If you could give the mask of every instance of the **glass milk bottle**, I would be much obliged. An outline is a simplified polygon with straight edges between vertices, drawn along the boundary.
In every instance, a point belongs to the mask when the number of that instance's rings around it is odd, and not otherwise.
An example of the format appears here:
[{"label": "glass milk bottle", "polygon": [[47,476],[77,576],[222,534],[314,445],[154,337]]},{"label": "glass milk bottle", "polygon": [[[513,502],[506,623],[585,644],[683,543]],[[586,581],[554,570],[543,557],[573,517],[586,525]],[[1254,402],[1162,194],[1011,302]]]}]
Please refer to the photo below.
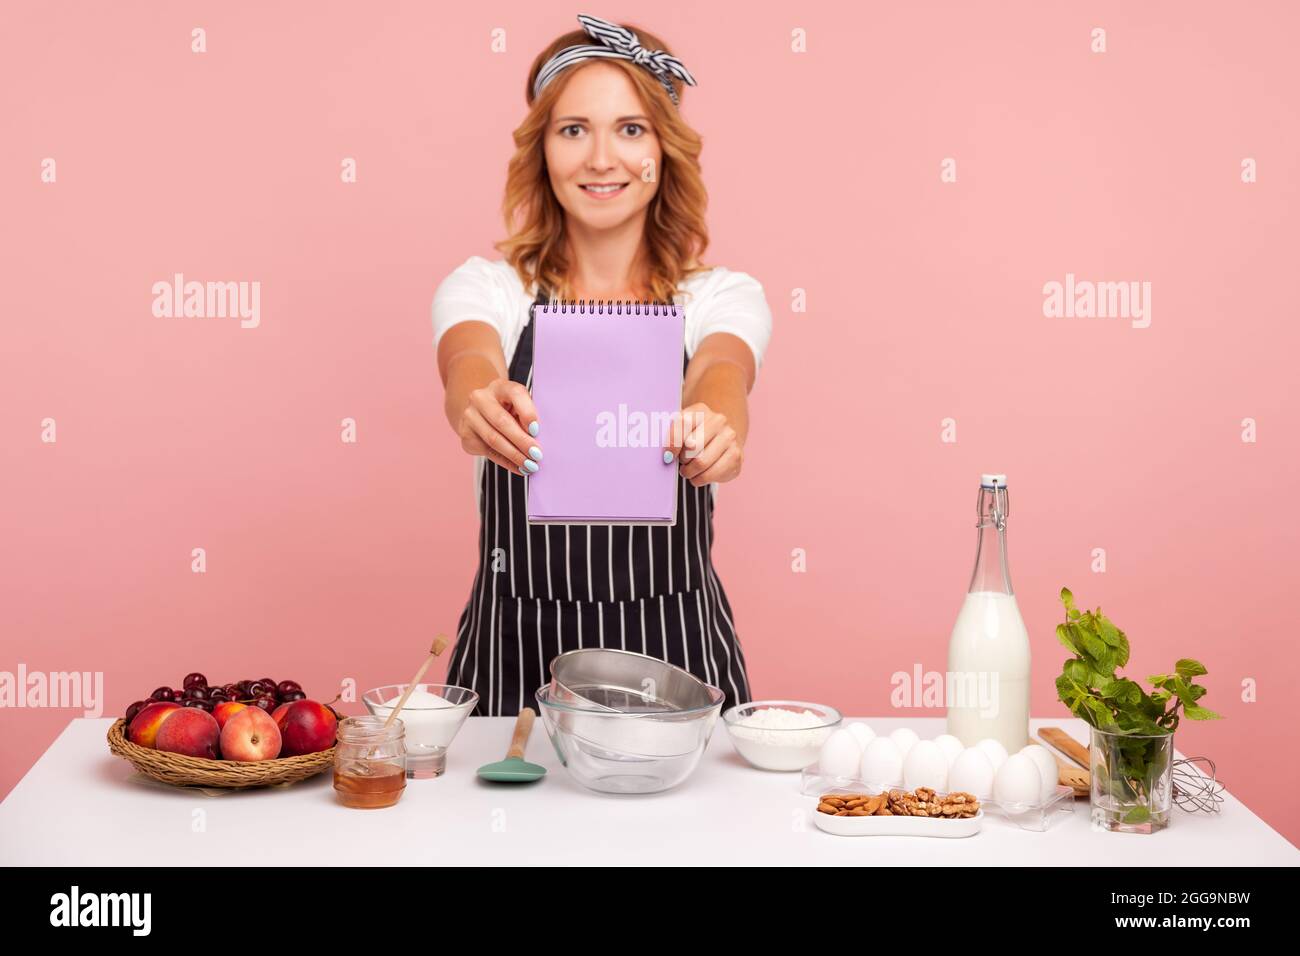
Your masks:
[{"label": "glass milk bottle", "polygon": [[1008,567],[1006,533],[1009,499],[1005,475],[983,474],[977,503],[978,533],[974,568],[970,584],[951,636],[948,657],[947,730],[968,747],[987,737],[997,740],[1012,754],[1028,744],[1030,653],[1028,634],[1015,599]]}]

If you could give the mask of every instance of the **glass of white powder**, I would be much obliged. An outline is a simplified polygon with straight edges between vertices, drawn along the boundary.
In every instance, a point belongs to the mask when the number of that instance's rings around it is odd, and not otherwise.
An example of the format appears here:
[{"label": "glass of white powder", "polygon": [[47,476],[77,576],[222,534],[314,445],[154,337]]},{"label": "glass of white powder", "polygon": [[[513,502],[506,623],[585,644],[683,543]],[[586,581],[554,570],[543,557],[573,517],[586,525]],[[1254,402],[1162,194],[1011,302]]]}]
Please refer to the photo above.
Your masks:
[{"label": "glass of white powder", "polygon": [[830,706],[800,701],[770,700],[750,702],[730,708],[721,715],[734,747],[748,763],[760,769],[778,771],[800,771],[818,761],[821,745],[842,722],[842,715]]},{"label": "glass of white powder", "polygon": [[[451,685],[418,683],[398,715],[405,725],[406,763],[406,777],[413,779],[425,779],[441,775],[445,768],[447,750],[468,715],[479,699],[477,693],[467,688]],[[372,715],[385,718],[391,714],[408,685],[404,683],[375,688],[366,692],[361,699]]]}]

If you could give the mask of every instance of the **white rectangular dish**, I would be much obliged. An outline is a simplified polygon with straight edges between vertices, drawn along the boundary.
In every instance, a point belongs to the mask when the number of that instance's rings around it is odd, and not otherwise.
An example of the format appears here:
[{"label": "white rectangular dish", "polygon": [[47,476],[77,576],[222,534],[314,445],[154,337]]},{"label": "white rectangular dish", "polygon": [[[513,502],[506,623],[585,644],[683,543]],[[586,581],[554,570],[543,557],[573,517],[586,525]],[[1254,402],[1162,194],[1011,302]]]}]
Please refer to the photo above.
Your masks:
[{"label": "white rectangular dish", "polygon": [[813,808],[811,812],[816,826],[825,832],[840,836],[901,836],[947,838],[962,838],[976,835],[981,831],[984,815],[982,809],[973,816],[960,819],[895,815],[849,816],[836,816]]},{"label": "white rectangular dish", "polygon": [[[1045,803],[1036,805],[1002,804],[992,799],[981,799],[981,816],[987,810],[1006,819],[1022,829],[1038,832],[1045,831],[1072,815],[1075,807],[1074,792],[1070,787],[1058,786],[1053,794]],[[822,776],[815,765],[802,771],[800,791],[807,796],[818,796],[832,792],[879,793],[894,789],[907,789],[898,787],[882,788],[873,786],[857,779]]]}]

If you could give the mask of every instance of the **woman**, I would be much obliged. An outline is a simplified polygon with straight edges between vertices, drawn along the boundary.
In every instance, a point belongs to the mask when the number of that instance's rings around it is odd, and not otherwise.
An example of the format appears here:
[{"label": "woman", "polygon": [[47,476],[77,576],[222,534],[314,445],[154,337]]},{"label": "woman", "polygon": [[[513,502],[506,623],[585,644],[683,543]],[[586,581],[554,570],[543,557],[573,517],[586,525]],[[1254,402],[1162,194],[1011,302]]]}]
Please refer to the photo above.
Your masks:
[{"label": "woman", "polygon": [[[599,646],[633,649],[676,664],[725,691],[727,707],[751,697],[734,615],[710,560],[715,485],[739,477],[748,425],[747,399],[771,332],[771,317],[761,286],[747,274],[703,266],[706,196],[699,170],[700,139],[677,112],[680,90],[696,81],[655,36],[580,15],[583,28],[558,38],[533,62],[526,93],[530,111],[514,134],[517,150],[509,166],[504,209],[509,238],[497,245],[505,260],[471,257],[442,281],[433,300],[433,323],[447,416],[468,454],[479,456],[476,481],[481,519],[479,566],[459,627],[447,680],[479,692],[476,715],[513,715],[534,703],[533,692],[549,680],[548,662],[563,650]],[[530,525],[526,522],[525,477],[544,468],[545,427],[530,399],[533,344],[530,305],[552,299],[675,301],[686,309],[683,395],[678,427],[664,450],[664,467],[678,467],[677,526]]]}]

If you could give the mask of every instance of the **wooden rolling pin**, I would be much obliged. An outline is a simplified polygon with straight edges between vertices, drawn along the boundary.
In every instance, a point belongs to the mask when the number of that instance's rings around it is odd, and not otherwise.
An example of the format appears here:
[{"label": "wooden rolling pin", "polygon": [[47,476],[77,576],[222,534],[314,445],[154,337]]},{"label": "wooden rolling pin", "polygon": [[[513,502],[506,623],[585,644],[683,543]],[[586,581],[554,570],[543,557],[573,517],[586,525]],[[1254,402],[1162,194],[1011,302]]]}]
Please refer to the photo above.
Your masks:
[{"label": "wooden rolling pin", "polygon": [[1048,744],[1074,761],[1078,767],[1065,764],[1058,759],[1059,783],[1072,788],[1077,795],[1089,795],[1091,789],[1088,752],[1085,748],[1060,728],[1050,727],[1039,729],[1039,736]]}]

